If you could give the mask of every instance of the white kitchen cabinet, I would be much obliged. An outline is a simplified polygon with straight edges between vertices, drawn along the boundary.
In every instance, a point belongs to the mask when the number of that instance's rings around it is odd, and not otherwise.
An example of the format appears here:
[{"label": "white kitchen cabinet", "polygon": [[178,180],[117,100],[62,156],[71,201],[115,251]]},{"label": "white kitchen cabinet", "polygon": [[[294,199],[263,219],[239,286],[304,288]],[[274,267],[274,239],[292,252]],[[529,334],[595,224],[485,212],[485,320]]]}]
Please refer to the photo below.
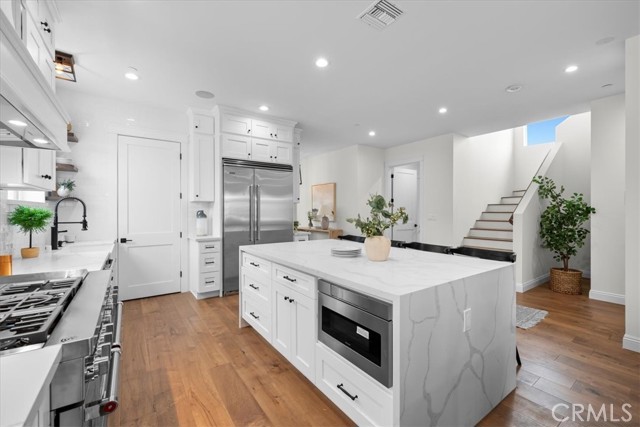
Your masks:
[{"label": "white kitchen cabinet", "polygon": [[189,253],[190,263],[190,273],[191,291],[197,299],[205,298],[215,296],[219,296],[221,287],[221,246],[220,239],[216,238],[192,238],[190,241]]},{"label": "white kitchen cabinet", "polygon": [[222,158],[233,158],[246,160],[251,158],[251,138],[249,137],[238,135],[222,134],[221,139]]},{"label": "white kitchen cabinet", "polygon": [[252,128],[252,120],[249,118],[231,114],[223,114],[220,121],[220,128],[221,132],[231,133],[249,136],[251,136]]},{"label": "white kitchen cabinet", "polygon": [[214,120],[213,116],[194,112],[192,109],[188,111],[189,126],[190,130],[189,135],[190,142],[189,147],[189,200],[193,202],[213,202],[215,191],[215,151]]},{"label": "white kitchen cabinet", "polygon": [[316,385],[326,396],[359,425],[384,426],[393,425],[393,394],[390,389],[385,388],[321,343],[316,343]]},{"label": "white kitchen cabinet", "polygon": [[36,21],[32,14],[28,14],[28,17],[26,21],[26,46],[29,53],[45,78],[50,87],[55,91],[55,71],[53,57],[43,37],[43,30],[42,25]]},{"label": "white kitchen cabinet", "polygon": [[0,147],[0,184],[4,187],[11,187],[17,189],[54,191],[56,182],[55,157],[55,151],[39,149],[32,149],[12,147]]},{"label": "white kitchen cabinet", "polygon": [[215,162],[214,153],[214,139],[213,135],[200,134],[194,132],[191,137],[190,166],[190,182],[189,201],[214,202],[214,178],[215,180],[214,167]]},{"label": "white kitchen cabinet", "polygon": [[301,372],[312,382],[315,382],[315,344],[316,305],[314,300],[288,287],[276,282],[273,286],[272,321],[272,344]]},{"label": "white kitchen cabinet", "polygon": [[49,54],[49,56],[54,57],[55,53],[55,23],[50,5],[52,0],[26,0],[26,9],[33,19],[42,37],[45,46]]},{"label": "white kitchen cabinet", "polygon": [[251,159],[255,161],[266,162],[273,162],[272,141],[261,139],[251,138]]},{"label": "white kitchen cabinet", "polygon": [[293,145],[290,143],[276,141],[272,143],[272,149],[273,157],[272,161],[275,163],[288,164],[293,164]]},{"label": "white kitchen cabinet", "polygon": [[260,138],[271,140],[275,140],[287,142],[293,142],[293,127],[278,124],[260,120],[251,120],[251,137]]}]

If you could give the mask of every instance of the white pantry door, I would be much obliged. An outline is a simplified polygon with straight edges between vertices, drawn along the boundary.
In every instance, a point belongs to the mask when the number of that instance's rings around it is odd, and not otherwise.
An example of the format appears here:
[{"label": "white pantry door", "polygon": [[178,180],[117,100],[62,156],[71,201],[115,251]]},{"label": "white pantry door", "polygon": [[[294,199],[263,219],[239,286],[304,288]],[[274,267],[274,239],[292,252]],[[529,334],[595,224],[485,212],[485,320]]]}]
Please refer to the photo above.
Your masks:
[{"label": "white pantry door", "polygon": [[393,239],[408,242],[419,241],[418,212],[418,203],[419,199],[418,188],[418,174],[417,170],[400,167],[393,168],[392,191],[395,208],[404,207],[409,217],[407,224],[400,223],[393,227]]},{"label": "white pantry door", "polygon": [[118,274],[120,299],[125,300],[147,297],[180,291],[180,143],[174,142],[118,135]]}]

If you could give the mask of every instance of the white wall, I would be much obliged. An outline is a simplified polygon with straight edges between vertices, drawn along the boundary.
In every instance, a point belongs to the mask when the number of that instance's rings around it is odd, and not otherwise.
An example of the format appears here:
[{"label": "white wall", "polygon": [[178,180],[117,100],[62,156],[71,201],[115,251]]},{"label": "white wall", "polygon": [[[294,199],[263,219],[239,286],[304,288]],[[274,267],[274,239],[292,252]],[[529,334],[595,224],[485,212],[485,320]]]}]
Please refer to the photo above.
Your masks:
[{"label": "white wall", "polygon": [[420,177],[420,187],[422,191],[422,200],[419,209],[421,221],[420,241],[433,244],[453,245],[453,146],[454,134],[450,134],[385,149],[384,158],[387,166],[423,161],[424,172]]},{"label": "white wall", "polygon": [[591,102],[591,204],[597,208],[597,213],[591,218],[591,283],[590,298],[624,304],[624,271],[625,235],[624,225],[625,151],[625,102],[623,94]]},{"label": "white wall", "polygon": [[468,138],[458,137],[454,138],[453,149],[454,162],[453,173],[453,245],[461,245],[463,239],[489,203],[499,203],[502,196],[509,196],[514,189],[513,183],[513,130],[497,132]]},{"label": "white wall", "polygon": [[640,228],[639,224],[640,212],[640,125],[639,121],[640,113],[640,35],[626,40],[626,69],[625,73],[626,95],[625,99],[626,109],[626,153],[625,180],[626,184],[625,193],[625,303],[625,335],[623,341],[623,347],[640,352],[640,261]]},{"label": "white wall", "polygon": [[[556,127],[556,139],[564,144],[547,175],[553,179],[559,187],[564,185],[565,189],[564,195],[568,197],[575,192],[584,194],[585,201],[591,204],[590,179],[591,135],[591,116],[589,112],[569,117]],[[586,277],[590,277],[590,235],[588,235],[583,248],[579,249],[577,255],[571,258],[569,267],[581,270]],[[590,222],[586,222],[585,227],[590,229]]]},{"label": "white wall", "polygon": [[[87,208],[88,231],[80,231],[80,226],[70,225],[69,230],[75,232],[77,241],[97,241],[114,240],[117,236],[117,146],[114,142],[114,133],[118,130],[125,134],[129,128],[132,133],[162,133],[183,135],[182,141],[186,141],[186,112],[175,111],[128,103],[117,100],[93,96],[61,88],[57,92],[58,97],[70,115],[74,131],[80,142],[72,145],[70,155],[80,171],[74,174],[59,173],[58,180],[70,177],[76,181],[76,190],[71,194],[85,201]],[[69,206],[60,206],[59,213],[61,218],[74,220],[83,216],[80,204],[74,204]],[[134,117],[135,122],[126,121]]]},{"label": "white wall", "polygon": [[526,190],[530,184],[532,179],[536,174],[543,161],[553,146],[553,143],[530,145],[524,145],[524,134],[526,131],[526,127],[514,128],[513,149],[513,190]]},{"label": "white wall", "polygon": [[361,234],[353,225],[346,222],[346,218],[355,217],[359,213],[365,217],[369,211],[366,204],[369,194],[382,192],[383,151],[376,148],[354,145],[341,150],[306,157],[301,160],[302,176],[302,184],[300,194],[300,202],[297,208],[297,218],[302,226],[308,225],[307,213],[311,208],[311,185],[336,182],[336,219],[330,226],[334,228],[342,228],[345,234]]}]

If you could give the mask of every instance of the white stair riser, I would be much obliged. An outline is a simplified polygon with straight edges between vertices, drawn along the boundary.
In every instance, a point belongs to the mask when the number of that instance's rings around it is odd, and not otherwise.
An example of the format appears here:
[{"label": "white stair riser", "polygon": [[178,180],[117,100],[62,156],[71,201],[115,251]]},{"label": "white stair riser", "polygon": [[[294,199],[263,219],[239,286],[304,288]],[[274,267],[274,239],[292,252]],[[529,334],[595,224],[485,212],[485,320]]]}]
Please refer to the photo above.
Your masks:
[{"label": "white stair riser", "polygon": [[512,239],[513,235],[512,231],[489,230],[479,229],[481,230],[475,229],[470,229],[469,233],[469,237],[478,237],[495,238],[508,239]]},{"label": "white stair riser", "polygon": [[522,197],[505,197],[501,198],[501,203],[516,204],[520,203]]},{"label": "white stair riser", "polygon": [[490,221],[476,221],[474,227],[477,228],[481,228],[504,229],[511,230],[514,228],[513,227],[510,223],[506,222]]},{"label": "white stair riser", "polygon": [[514,191],[512,192],[512,196],[521,196],[521,197],[525,195],[526,190],[517,190],[519,191]]},{"label": "white stair riser", "polygon": [[516,205],[506,204],[491,204],[493,205],[488,205],[486,210],[488,211],[495,212],[512,212],[516,209]]},{"label": "white stair riser", "polygon": [[509,241],[484,240],[470,238],[463,238],[463,246],[471,246],[487,248],[495,249],[508,250],[513,250],[513,243]]},{"label": "white stair riser", "polygon": [[509,212],[483,212],[481,215],[480,219],[485,220],[509,220],[513,213]]}]

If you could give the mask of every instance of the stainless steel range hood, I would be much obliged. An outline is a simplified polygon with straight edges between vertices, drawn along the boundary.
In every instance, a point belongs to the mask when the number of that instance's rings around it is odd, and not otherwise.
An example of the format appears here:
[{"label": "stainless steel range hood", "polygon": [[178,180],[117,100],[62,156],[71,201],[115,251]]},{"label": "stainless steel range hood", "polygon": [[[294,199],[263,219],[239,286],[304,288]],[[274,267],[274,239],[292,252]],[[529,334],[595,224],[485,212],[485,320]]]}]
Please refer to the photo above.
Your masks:
[{"label": "stainless steel range hood", "polygon": [[45,133],[41,124],[39,124],[35,118],[24,111],[19,111],[4,95],[6,94],[0,94],[0,145],[9,146],[57,150],[59,148],[52,142],[52,138]]}]

